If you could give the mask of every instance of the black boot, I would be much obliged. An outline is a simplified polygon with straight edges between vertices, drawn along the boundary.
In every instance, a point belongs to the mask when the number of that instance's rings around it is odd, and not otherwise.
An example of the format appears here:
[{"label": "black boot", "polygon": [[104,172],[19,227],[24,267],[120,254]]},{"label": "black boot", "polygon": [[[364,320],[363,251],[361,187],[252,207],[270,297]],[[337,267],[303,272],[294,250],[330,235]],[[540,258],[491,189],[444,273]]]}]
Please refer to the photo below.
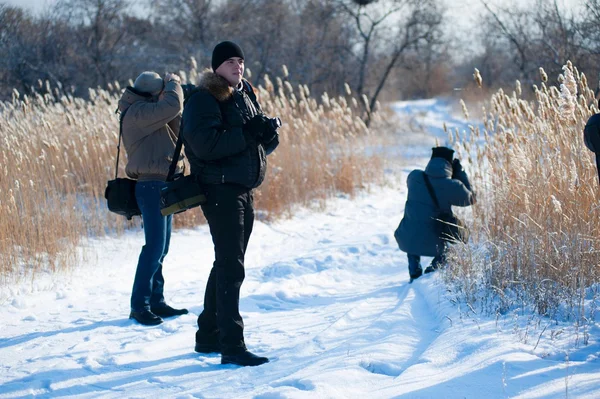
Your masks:
[{"label": "black boot", "polygon": [[150,311],[150,310],[145,309],[139,312],[135,311],[131,311],[129,318],[134,319],[138,322],[143,325],[148,325],[148,326],[161,324],[164,320]]},{"label": "black boot", "polygon": [[210,334],[207,334],[199,330],[196,332],[195,343],[195,351],[199,353],[221,353],[221,346],[219,342],[219,335],[218,330]]},{"label": "black boot", "polygon": [[182,315],[188,314],[188,309],[176,309],[166,304],[160,304],[162,305],[152,306],[151,308],[151,312],[160,317],[165,318]]},{"label": "black boot", "polygon": [[422,276],[423,272],[422,269],[418,269],[415,274],[410,274],[410,278],[409,283],[411,283],[415,280]]},{"label": "black boot", "polygon": [[437,270],[439,268],[436,266],[431,265],[429,266],[424,270],[424,274],[428,274],[433,272]]},{"label": "black boot", "polygon": [[257,366],[269,362],[269,359],[265,357],[260,357],[253,354],[247,350],[233,354],[222,354],[221,360],[221,364],[233,364],[241,366]]}]

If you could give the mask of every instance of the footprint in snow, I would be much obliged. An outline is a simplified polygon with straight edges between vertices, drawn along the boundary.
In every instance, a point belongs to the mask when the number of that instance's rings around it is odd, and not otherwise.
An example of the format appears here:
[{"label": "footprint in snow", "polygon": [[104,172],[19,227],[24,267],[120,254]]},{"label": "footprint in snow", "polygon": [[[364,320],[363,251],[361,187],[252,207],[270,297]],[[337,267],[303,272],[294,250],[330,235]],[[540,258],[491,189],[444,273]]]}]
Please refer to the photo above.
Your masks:
[{"label": "footprint in snow", "polygon": [[299,390],[306,391],[310,391],[316,389],[315,385],[312,381],[303,379],[293,379],[291,380],[286,380],[279,382],[272,383],[271,386],[275,388],[280,387],[287,387],[287,386],[295,388]]},{"label": "footprint in snow", "polygon": [[362,368],[374,374],[379,374],[388,376],[395,377],[399,376],[402,372],[402,368],[396,365],[389,363],[378,361],[361,361],[359,364]]}]

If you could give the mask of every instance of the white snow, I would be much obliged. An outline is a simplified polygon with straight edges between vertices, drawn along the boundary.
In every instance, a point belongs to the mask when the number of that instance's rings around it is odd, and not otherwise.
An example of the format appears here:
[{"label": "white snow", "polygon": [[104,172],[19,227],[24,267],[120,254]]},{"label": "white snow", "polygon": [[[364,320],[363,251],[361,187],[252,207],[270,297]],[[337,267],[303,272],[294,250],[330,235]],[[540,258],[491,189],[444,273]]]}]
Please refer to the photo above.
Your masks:
[{"label": "white snow", "polygon": [[[206,226],[174,233],[164,267],[166,299],[172,306],[189,308],[190,313],[154,327],[144,327],[128,319],[130,290],[143,235],[139,229],[119,237],[90,240],[81,247],[87,261],[71,272],[51,278],[47,276],[3,290],[0,311],[0,398],[42,397],[113,398],[503,398],[600,397],[599,328],[590,331],[589,345],[575,345],[572,339],[550,341],[544,334],[537,346],[537,335],[526,342],[514,333],[510,314],[497,320],[475,314],[463,305],[449,300],[439,274],[430,274],[409,285],[406,256],[398,250],[392,234],[401,217],[406,197],[405,176],[410,169],[426,165],[430,143],[422,139],[419,147],[405,149],[411,154],[398,187],[375,188],[354,198],[341,196],[331,201],[325,211],[301,210],[291,219],[268,224],[257,221],[248,249],[246,279],[241,290],[241,311],[245,324],[246,343],[252,352],[270,357],[270,363],[257,367],[222,366],[218,355],[200,355],[193,351],[197,316],[202,308],[204,289],[213,258],[212,242]],[[423,102],[409,107],[422,107],[427,117],[447,118],[445,108],[436,102]],[[409,104],[398,105],[399,112]]]}]

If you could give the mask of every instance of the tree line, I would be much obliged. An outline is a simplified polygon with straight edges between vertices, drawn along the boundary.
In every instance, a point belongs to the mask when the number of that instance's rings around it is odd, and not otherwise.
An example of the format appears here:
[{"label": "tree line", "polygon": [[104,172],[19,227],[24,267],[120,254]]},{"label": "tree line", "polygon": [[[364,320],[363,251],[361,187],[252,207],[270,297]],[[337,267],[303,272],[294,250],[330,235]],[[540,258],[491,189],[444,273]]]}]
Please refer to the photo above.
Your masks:
[{"label": "tree line", "polygon": [[123,86],[143,70],[170,71],[189,70],[192,56],[200,68],[209,66],[212,48],[220,40],[232,40],[239,43],[245,51],[253,84],[261,84],[264,75],[279,76],[285,64],[289,82],[304,84],[314,93],[342,94],[350,88],[354,94],[364,95],[371,110],[382,99],[422,98],[446,93],[453,88],[469,86],[474,67],[480,69],[485,85],[496,87],[511,84],[518,79],[526,86],[539,82],[539,67],[543,67],[550,76],[557,76],[567,59],[587,74],[591,86],[597,88],[600,68],[600,0],[580,0],[576,8],[562,9],[559,0],[534,0],[527,3],[513,2],[501,8],[483,0],[479,23],[468,34],[479,50],[469,51],[459,36],[441,0],[148,0],[143,12],[133,9],[130,0],[60,0],[38,16],[2,3],[0,8],[0,100],[10,99],[14,88],[25,94],[33,90],[59,90],[85,97],[89,87],[110,87],[115,81]]}]

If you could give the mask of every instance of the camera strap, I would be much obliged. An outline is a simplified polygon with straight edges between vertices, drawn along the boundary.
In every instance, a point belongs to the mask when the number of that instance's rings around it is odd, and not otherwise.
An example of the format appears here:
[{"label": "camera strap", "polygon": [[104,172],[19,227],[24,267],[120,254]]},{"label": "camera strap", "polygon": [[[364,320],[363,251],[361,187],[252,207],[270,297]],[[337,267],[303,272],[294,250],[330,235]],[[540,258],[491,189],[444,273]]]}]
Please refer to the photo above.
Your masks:
[{"label": "camera strap", "polygon": [[175,148],[171,164],[170,165],[168,174],[166,180],[166,182],[172,181],[175,174],[176,167],[179,160],[180,154],[181,153],[183,132],[182,130],[183,124],[183,117],[180,123],[180,127],[178,137]]},{"label": "camera strap", "polygon": [[123,120],[126,113],[129,108],[126,109],[120,113],[119,126],[119,136],[117,148],[116,168],[115,169],[115,179],[117,179],[118,175],[118,169],[120,153],[120,149],[122,136],[123,126]]},{"label": "camera strap", "polygon": [[438,200],[430,181],[426,173],[424,171],[423,173],[424,181],[425,181],[427,188],[436,208],[439,210],[440,208]]},{"label": "camera strap", "polygon": [[246,79],[242,79],[243,88],[246,93],[250,99],[257,111],[260,113],[262,112],[260,105],[259,106],[257,96],[256,94],[253,87]]}]

